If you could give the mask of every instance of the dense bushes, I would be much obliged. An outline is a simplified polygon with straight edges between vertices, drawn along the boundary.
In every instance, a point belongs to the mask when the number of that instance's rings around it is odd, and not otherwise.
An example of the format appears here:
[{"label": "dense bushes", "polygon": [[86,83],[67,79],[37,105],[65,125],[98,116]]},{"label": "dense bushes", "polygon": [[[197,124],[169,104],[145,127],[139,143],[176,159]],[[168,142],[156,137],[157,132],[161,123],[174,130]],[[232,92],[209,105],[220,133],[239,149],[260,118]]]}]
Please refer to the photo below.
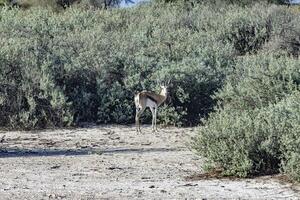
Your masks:
[{"label": "dense bushes", "polygon": [[282,153],[282,159],[281,164],[283,172],[288,174],[291,177],[300,182],[300,153],[299,148],[300,142],[299,138],[300,134],[300,103],[299,101],[300,95],[298,91],[279,103],[274,107],[275,113],[279,113],[280,118],[276,118],[274,125],[277,127],[281,128],[280,132],[281,136],[281,141],[280,149]]},{"label": "dense bushes", "polygon": [[[114,123],[132,123],[134,119],[133,95],[137,91],[145,89],[158,90],[157,80],[172,80],[171,97],[168,101],[169,106],[161,107],[160,122],[168,124],[197,124],[201,116],[205,116],[212,110],[214,102],[210,97],[221,85],[227,71],[233,60],[234,49],[220,38],[210,36],[216,27],[208,28],[204,31],[199,33],[200,26],[207,26],[203,23],[190,25],[199,18],[204,19],[204,13],[199,15],[197,7],[192,13],[174,4],[163,8],[155,4],[146,7],[142,7],[130,10],[114,10],[110,11],[70,9],[59,15],[46,10],[36,9],[25,11],[3,8],[1,12],[1,36],[0,43],[2,48],[0,52],[2,76],[1,82],[3,86],[1,108],[6,114],[1,120],[2,126],[17,128],[32,128],[45,127],[51,125],[60,126],[85,122]],[[16,89],[15,93],[7,91],[7,85]],[[14,112],[10,102],[15,98]],[[11,77],[5,74],[11,72]]]},{"label": "dense bushes", "polygon": [[[221,3],[232,4],[236,4],[245,6],[246,5],[257,3],[269,3],[284,4],[288,4],[291,2],[288,0],[182,0],[184,1],[182,2],[195,3],[204,3],[215,4],[217,5]],[[181,0],[155,0],[156,2],[171,3],[183,1]]]},{"label": "dense bushes", "polygon": [[41,7],[54,10],[55,11],[61,11],[72,6],[91,8],[95,8],[106,9],[113,7],[117,7],[122,1],[126,3],[132,3],[132,1],[130,0],[0,0],[0,6],[2,6],[5,4],[11,6],[13,6],[24,9],[28,9],[34,7]]},{"label": "dense bushes", "polygon": [[[196,124],[212,110],[216,102],[211,96],[222,87],[224,78],[234,69],[237,56],[249,53],[254,54],[259,51],[266,51],[273,48],[273,51],[283,50],[292,54],[283,39],[288,33],[283,36],[278,33],[278,29],[283,29],[281,21],[285,19],[288,23],[292,24],[287,9],[275,6],[271,7],[257,5],[246,9],[238,6],[218,7],[198,4],[188,8],[179,3],[167,5],[151,4],[131,9],[118,9],[109,11],[95,10],[69,9],[59,14],[44,9],[34,9],[26,11],[21,11],[14,9],[2,8],[0,16],[1,33],[1,67],[3,72],[1,81],[3,94],[1,108],[7,115],[1,121],[2,126],[15,127],[17,123],[22,128],[19,117],[24,111],[31,118],[42,118],[33,109],[40,98],[47,100],[47,109],[52,111],[43,113],[45,119],[38,123],[31,120],[27,128],[42,127],[51,124],[55,125],[74,124],[82,122],[117,123],[132,123],[134,114],[133,96],[136,91],[147,89],[158,90],[157,80],[171,79],[172,83],[170,99],[167,101],[168,105],[161,108],[160,122],[168,124],[187,125]],[[57,116],[53,117],[53,98],[60,98],[60,108],[64,108],[63,112]],[[13,92],[5,91],[8,85],[15,88],[22,95],[17,97]],[[7,111],[12,108],[8,100],[16,98],[15,112]],[[267,47],[273,42],[273,38],[279,38],[277,46]],[[6,71],[13,71],[12,76],[5,76]],[[292,39],[296,37],[290,33]]]},{"label": "dense bushes", "polygon": [[219,109],[210,116],[209,120],[204,122],[204,126],[200,128],[200,133],[196,141],[194,146],[199,153],[213,162],[209,164],[216,165],[224,170],[224,174],[229,175],[247,176],[258,174],[273,173],[282,170],[299,180],[298,168],[300,155],[296,146],[300,146],[300,142],[294,139],[299,137],[300,113],[299,86],[300,74],[299,67],[300,61],[285,57],[278,57],[262,54],[254,56],[246,56],[237,61],[236,68],[233,74],[229,76],[224,87],[216,96],[220,101]]},{"label": "dense bushes", "polygon": [[[228,23],[235,26],[221,35],[227,35],[229,42],[233,44],[238,56],[234,60],[233,71],[227,76],[221,90],[214,96],[218,104],[215,111],[210,114],[209,118],[203,121],[203,125],[199,129],[199,133],[194,142],[194,149],[208,160],[208,168],[215,167],[221,168],[224,174],[244,177],[253,175],[273,173],[280,171],[287,174],[292,178],[299,181],[299,158],[300,154],[298,148],[300,146],[299,135],[300,116],[299,107],[300,70],[298,40],[298,32],[299,26],[296,21],[300,15],[296,12],[291,12],[286,8],[274,6],[269,7],[267,12],[253,6],[250,13],[246,8],[245,12],[249,16],[260,14],[255,17],[244,18],[236,17]],[[242,23],[231,23],[235,21]]]}]

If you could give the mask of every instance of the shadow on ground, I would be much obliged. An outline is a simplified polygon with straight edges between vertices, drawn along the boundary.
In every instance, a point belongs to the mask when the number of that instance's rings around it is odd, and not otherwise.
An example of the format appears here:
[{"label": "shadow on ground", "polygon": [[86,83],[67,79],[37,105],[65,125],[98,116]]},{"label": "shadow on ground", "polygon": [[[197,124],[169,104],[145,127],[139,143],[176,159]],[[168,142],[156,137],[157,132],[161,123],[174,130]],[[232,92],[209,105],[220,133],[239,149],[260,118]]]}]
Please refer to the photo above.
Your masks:
[{"label": "shadow on ground", "polygon": [[105,154],[129,153],[142,153],[161,152],[180,151],[180,149],[176,148],[117,148],[97,149],[93,148],[93,149],[89,148],[79,149],[30,149],[10,148],[6,148],[4,149],[0,149],[0,158],[19,157],[28,157],[49,156],[70,156],[87,155],[96,154],[100,155]]}]

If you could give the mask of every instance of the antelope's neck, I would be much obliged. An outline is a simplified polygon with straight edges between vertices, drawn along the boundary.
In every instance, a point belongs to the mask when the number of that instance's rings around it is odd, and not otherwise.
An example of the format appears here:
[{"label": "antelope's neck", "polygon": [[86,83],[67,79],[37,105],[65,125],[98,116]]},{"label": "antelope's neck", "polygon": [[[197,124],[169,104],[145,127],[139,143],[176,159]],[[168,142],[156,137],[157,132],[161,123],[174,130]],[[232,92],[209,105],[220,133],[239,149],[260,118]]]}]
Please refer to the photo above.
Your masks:
[{"label": "antelope's neck", "polygon": [[165,101],[167,98],[167,92],[163,90],[159,93],[161,94],[159,95],[163,97],[163,101]]}]

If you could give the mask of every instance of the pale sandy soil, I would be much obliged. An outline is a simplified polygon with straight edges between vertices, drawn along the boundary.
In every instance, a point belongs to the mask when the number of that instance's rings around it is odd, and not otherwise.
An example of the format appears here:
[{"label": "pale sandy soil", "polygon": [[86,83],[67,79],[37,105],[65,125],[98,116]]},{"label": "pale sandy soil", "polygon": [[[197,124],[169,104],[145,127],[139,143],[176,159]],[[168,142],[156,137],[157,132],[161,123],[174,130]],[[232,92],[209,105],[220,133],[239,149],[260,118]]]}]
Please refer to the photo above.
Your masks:
[{"label": "pale sandy soil", "polygon": [[188,177],[202,173],[203,160],[189,150],[188,145],[191,137],[195,135],[195,130],[191,128],[169,128],[161,129],[159,133],[152,133],[149,126],[143,128],[143,134],[137,134],[132,126],[102,126],[69,130],[54,130],[31,132],[0,132],[0,199],[109,199],[300,199],[300,187],[294,184],[281,182],[275,177],[262,177],[253,179],[233,180],[224,179],[194,180],[186,179]]}]

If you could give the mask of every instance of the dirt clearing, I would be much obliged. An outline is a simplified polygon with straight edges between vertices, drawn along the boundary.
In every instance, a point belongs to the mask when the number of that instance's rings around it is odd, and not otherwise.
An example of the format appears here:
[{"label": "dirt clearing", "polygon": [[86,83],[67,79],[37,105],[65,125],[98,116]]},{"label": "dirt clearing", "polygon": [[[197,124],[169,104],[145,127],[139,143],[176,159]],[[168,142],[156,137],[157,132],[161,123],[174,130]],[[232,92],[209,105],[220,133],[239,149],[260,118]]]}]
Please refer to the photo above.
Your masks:
[{"label": "dirt clearing", "polygon": [[143,134],[136,134],[134,127],[124,126],[103,126],[99,127],[82,128],[70,130],[61,130],[30,132],[0,132],[0,199],[140,199],[300,199],[299,186],[282,182],[273,177],[262,177],[254,179],[232,180],[225,179],[193,180],[188,180],[187,177],[202,173],[203,160],[190,151],[188,145],[191,137],[195,135],[195,128],[170,128],[162,129],[157,133],[152,133],[150,127],[142,127]]}]

